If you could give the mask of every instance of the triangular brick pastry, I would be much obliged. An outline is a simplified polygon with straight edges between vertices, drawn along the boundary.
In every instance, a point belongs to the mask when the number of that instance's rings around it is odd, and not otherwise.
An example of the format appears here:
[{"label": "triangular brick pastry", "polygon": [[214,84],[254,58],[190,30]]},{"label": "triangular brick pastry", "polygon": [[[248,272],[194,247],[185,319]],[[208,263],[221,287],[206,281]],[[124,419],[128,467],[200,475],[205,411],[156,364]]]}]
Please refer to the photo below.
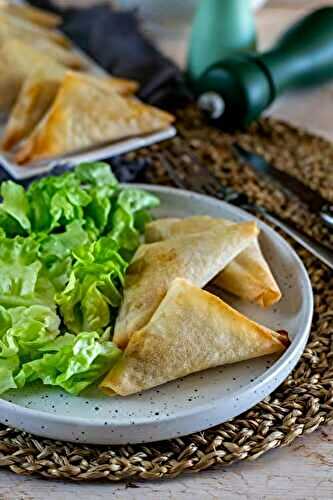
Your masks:
[{"label": "triangular brick pastry", "polygon": [[5,40],[6,38],[11,37],[17,38],[27,43],[31,43],[36,38],[48,40],[51,42],[66,48],[71,47],[72,45],[69,39],[59,31],[48,29],[38,25],[26,19],[9,14],[4,9],[0,9],[0,38]]},{"label": "triangular brick pastry", "polygon": [[144,327],[133,334],[122,357],[99,386],[110,395],[127,396],[206,369],[239,362],[275,353],[282,353],[288,345],[288,337],[286,333],[278,333],[258,324],[242,315],[215,296],[195,286],[186,280],[178,278],[172,282],[165,297],[150,320]]},{"label": "triangular brick pastry", "polygon": [[118,140],[146,134],[161,130],[167,127],[175,119],[170,114],[148,105],[142,103],[134,97],[125,97],[116,92],[92,84],[90,79],[79,73],[68,73],[64,79],[50,110],[16,155],[16,160],[20,163],[24,163],[73,152],[94,146],[113,142]]},{"label": "triangular brick pastry", "polygon": [[[66,61],[61,58],[53,57],[53,53],[49,51],[44,52],[26,44],[20,40],[10,39],[0,46],[0,70],[1,74],[0,85],[0,112],[8,112],[18,96],[19,92],[24,81],[29,75],[33,71],[40,67],[49,68],[55,63],[66,65]],[[70,59],[68,62],[70,67],[70,60],[75,61],[79,62],[78,56],[60,48],[61,52],[66,54],[66,59],[68,54]]]},{"label": "triangular brick pastry", "polygon": [[58,45],[47,39],[43,39],[38,37],[33,38],[28,42],[21,37],[12,36],[3,38],[1,24],[0,22],[0,56],[2,61],[6,64],[10,66],[10,72],[15,72],[18,60],[18,69],[20,69],[22,59],[25,58],[26,65],[30,64],[29,68],[29,72],[36,68],[35,61],[42,58],[43,64],[47,66],[48,62],[54,60],[63,65],[71,69],[82,70],[87,68],[87,64],[79,54],[74,51],[68,50]]},{"label": "triangular brick pastry", "polygon": [[36,38],[28,44],[31,47],[43,54],[47,56],[48,60],[53,59],[59,63],[71,69],[84,71],[88,69],[88,63],[82,58],[80,54],[72,50],[68,50],[45,39]]},{"label": "triangular brick pastry", "polygon": [[27,76],[20,90],[17,98],[9,116],[1,141],[1,146],[3,150],[10,150],[25,137],[29,135],[51,105],[53,101],[59,86],[58,79],[63,77],[66,71],[65,67],[56,63],[55,61],[50,61],[47,66],[40,66]]},{"label": "triangular brick pastry", "polygon": [[6,13],[11,15],[25,20],[45,28],[54,28],[60,25],[62,21],[61,17],[53,13],[28,5],[22,5],[5,0],[0,0],[0,9],[3,9]]},{"label": "triangular brick pastry", "polygon": [[[222,271],[214,278],[214,285],[235,295],[245,300],[256,303],[263,307],[269,307],[281,299],[281,292],[277,283],[273,276],[269,266],[264,257],[260,248],[258,238],[257,238],[242,252]],[[149,243],[163,240],[180,235],[202,232],[217,225],[224,226],[229,226],[232,222],[225,219],[217,219],[206,216],[195,216],[184,219],[170,218],[156,220],[150,223],[146,227],[146,241]]]},{"label": "triangular brick pastry", "polygon": [[215,227],[204,233],[190,234],[173,238],[160,242],[143,245],[138,249],[127,271],[124,289],[124,296],[116,322],[113,340],[119,347],[124,348],[133,333],[146,325],[163,299],[170,285],[175,278],[179,277],[189,280],[199,287],[203,287],[224,268],[257,237],[258,231],[255,222],[247,222],[227,227]]},{"label": "triangular brick pastry", "polygon": [[[24,138],[29,135],[51,106],[54,100],[68,69],[54,62],[51,62],[46,66],[39,67],[28,76],[22,86],[5,128],[3,137],[1,143],[2,149],[7,150],[11,149]],[[124,79],[109,77],[91,75],[85,74],[85,79],[94,85],[126,95],[135,92],[137,88],[137,83],[133,81]]]}]

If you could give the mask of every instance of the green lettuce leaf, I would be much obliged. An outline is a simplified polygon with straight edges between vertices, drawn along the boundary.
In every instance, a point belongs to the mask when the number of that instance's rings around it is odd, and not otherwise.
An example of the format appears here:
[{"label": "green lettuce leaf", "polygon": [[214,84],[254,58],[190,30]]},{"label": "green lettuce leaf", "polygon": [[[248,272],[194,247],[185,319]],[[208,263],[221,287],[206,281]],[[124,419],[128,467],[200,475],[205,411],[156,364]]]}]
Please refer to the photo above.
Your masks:
[{"label": "green lettuce leaf", "polygon": [[103,237],[88,246],[84,246],[73,253],[76,260],[66,289],[56,295],[56,300],[67,328],[72,332],[78,333],[82,331],[100,331],[108,326],[113,326],[115,311],[119,306],[122,298],[122,288],[127,264],[118,253],[118,245],[112,237]]},{"label": "green lettuce leaf", "polygon": [[18,388],[17,387],[14,377],[14,373],[19,369],[20,364],[18,356],[12,356],[11,358],[5,359],[0,358],[0,394],[12,389]]},{"label": "green lettuce leaf", "polygon": [[90,203],[91,199],[89,195],[81,185],[81,181],[76,177],[74,171],[60,176],[49,177],[38,180],[32,183],[27,192],[27,196],[29,204],[32,230],[36,232],[49,232],[58,227],[64,227],[68,224],[74,221],[83,221],[84,216],[83,208]]},{"label": "green lettuce leaf", "polygon": [[29,238],[16,237],[15,239],[4,238],[0,240],[0,295],[12,295],[27,296],[34,292],[39,272],[41,268],[41,263],[38,259],[38,251],[39,245],[33,239]]},{"label": "green lettuce leaf", "polygon": [[64,290],[69,281],[70,276],[72,269],[73,262],[72,257],[68,257],[63,259],[57,259],[51,263],[45,264],[39,277],[37,284],[37,292],[39,293],[40,288],[44,288],[44,291],[48,286],[48,296],[52,298],[53,303],[55,299],[55,293]]},{"label": "green lettuce leaf", "polygon": [[120,192],[117,200],[117,204],[125,211],[130,214],[134,214],[139,211],[151,209],[157,207],[159,204],[159,199],[155,196],[143,190],[135,189],[131,188],[127,188]]},{"label": "green lettuce leaf", "polygon": [[0,394],[10,389],[17,388],[15,377],[24,363],[29,362],[42,355],[39,351],[44,346],[50,344],[59,334],[59,327],[60,321],[55,312],[44,306],[35,305],[30,307],[18,307],[7,310],[0,305]]},{"label": "green lettuce leaf", "polygon": [[68,334],[52,343],[47,346],[47,350],[52,351],[44,354],[41,358],[32,361],[23,365],[21,369],[15,378],[16,385],[20,388],[26,384],[40,379],[44,384],[61,387],[66,391],[77,396],[84,389],[108,372],[121,356],[121,351],[108,340],[102,338],[95,332],[83,332],[76,336]]},{"label": "green lettuce leaf", "polygon": [[125,259],[129,261],[140,243],[140,232],[135,228],[134,221],[134,216],[126,211],[119,206],[115,211],[112,216],[112,227],[109,233],[113,239],[117,242],[121,253]]},{"label": "green lettuce leaf", "polygon": [[119,189],[119,185],[108,164],[101,162],[97,162],[92,164],[82,164],[77,167],[75,173],[76,177],[79,178],[89,193],[91,200],[89,204],[85,208],[85,219],[93,222],[95,230],[98,234],[102,234],[107,225],[112,208],[113,200]]},{"label": "green lettuce leaf", "polygon": [[113,190],[110,191],[109,186],[103,186],[99,187],[93,188],[90,191],[91,201],[89,205],[85,208],[85,212],[86,220],[89,220],[93,222],[95,232],[97,236],[102,233],[105,229],[107,225],[111,211],[112,203]]},{"label": "green lettuce leaf", "polygon": [[[47,235],[42,232],[37,238],[40,242],[39,253],[39,257],[43,265],[37,284],[38,288],[37,293],[41,287],[46,291],[47,282],[51,283],[54,288],[53,292],[63,290],[68,283],[73,264],[72,253],[75,249],[90,242],[88,232],[83,229],[81,222],[75,221],[66,226],[65,232]],[[54,299],[51,288],[49,288],[49,294],[50,298]]]},{"label": "green lettuce leaf", "polygon": [[29,205],[32,231],[36,233],[41,232],[49,232],[54,224],[52,216],[50,212],[50,208],[53,191],[45,179],[32,182],[27,192],[27,197]]},{"label": "green lettuce leaf", "polygon": [[[32,183],[26,192],[21,186],[9,181],[1,185],[2,202],[0,206],[0,393],[9,389],[22,387],[29,382],[40,380],[45,384],[56,385],[73,394],[77,394],[105,373],[120,356],[120,352],[110,341],[110,335],[121,300],[125,274],[129,262],[140,243],[145,225],[151,218],[150,210],[158,205],[158,199],[149,193],[133,188],[123,189],[118,183],[109,166],[101,161],[90,164],[85,163],[62,175],[40,179]],[[61,334],[60,323],[68,328],[69,333]]]},{"label": "green lettuce leaf", "polygon": [[54,311],[45,306],[39,305],[35,305],[28,307],[19,307],[6,310],[0,306],[0,360],[3,358],[10,358],[17,355],[20,360],[34,359],[41,347],[53,340],[60,334],[59,330],[60,320]]},{"label": "green lettuce leaf", "polygon": [[118,242],[121,254],[125,259],[129,261],[140,243],[140,238],[141,234],[144,230],[144,225],[150,218],[147,211],[158,206],[159,202],[158,198],[142,190],[128,188],[120,192],[117,198],[114,210],[109,221],[109,234]]},{"label": "green lettuce leaf", "polygon": [[68,225],[63,233],[50,234],[41,240],[40,249],[40,257],[43,262],[53,262],[59,259],[64,259],[71,255],[72,251],[81,246],[89,242],[89,237],[86,231],[82,228],[82,224],[78,221],[74,221]]},{"label": "green lettuce leaf", "polygon": [[[8,232],[10,236],[15,235],[15,227],[19,235],[22,231],[28,233],[31,231],[31,224],[28,216],[29,210],[29,206],[25,190],[22,186],[11,181],[6,181],[1,184],[1,194],[3,201],[0,205],[0,211],[1,215],[0,220],[2,226],[6,233]],[[7,223],[5,222],[7,218]]]},{"label": "green lettuce leaf", "polygon": [[43,268],[42,270],[42,263],[39,258],[39,243],[31,237],[24,238],[18,236],[14,238],[4,238],[0,239],[0,305],[8,308],[13,307],[24,306],[28,307],[34,304],[44,304],[49,306],[55,308],[54,296],[56,291],[54,285]]},{"label": "green lettuce leaf", "polygon": [[107,163],[103,162],[95,162],[91,163],[82,163],[76,167],[75,172],[76,178],[86,185],[102,187],[106,186],[114,189],[118,188],[118,182],[116,178],[112,172],[110,167]]},{"label": "green lettuce leaf", "polygon": [[53,227],[61,226],[65,226],[70,223],[76,221],[82,221],[84,213],[82,208],[90,203],[91,199],[88,193],[87,193],[78,186],[61,190],[54,194],[51,201],[50,211],[53,218]]},{"label": "green lettuce leaf", "polygon": [[100,230],[100,226],[104,226],[111,209],[110,198],[118,190],[118,183],[108,164],[100,162],[88,164],[80,164],[74,171],[58,176],[45,178],[33,182],[29,188],[27,194],[29,204],[32,229],[36,232],[49,232],[58,227],[64,227],[74,221],[84,224],[88,218],[92,218]]}]

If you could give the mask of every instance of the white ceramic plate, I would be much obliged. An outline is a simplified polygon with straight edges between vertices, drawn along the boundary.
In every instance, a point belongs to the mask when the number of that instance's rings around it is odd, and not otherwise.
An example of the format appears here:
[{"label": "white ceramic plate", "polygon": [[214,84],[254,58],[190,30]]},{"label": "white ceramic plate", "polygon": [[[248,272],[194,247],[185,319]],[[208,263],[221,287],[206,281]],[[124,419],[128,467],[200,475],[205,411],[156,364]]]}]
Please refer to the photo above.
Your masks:
[{"label": "white ceramic plate", "polygon": [[[99,444],[118,444],[148,442],[180,436],[205,429],[228,420],[247,410],[271,393],[289,374],[301,356],[309,334],[313,310],[313,298],[311,285],[304,266],[296,254],[284,239],[263,223],[258,222],[261,228],[260,242],[265,255],[269,262],[283,292],[283,299],[274,307],[266,310],[225,295],[225,299],[233,306],[250,317],[274,329],[283,329],[289,332],[292,344],[279,359],[271,356],[198,373],[140,394],[126,398],[117,397],[109,398],[95,389],[90,389],[80,397],[72,397],[59,390],[39,385],[32,386],[20,391],[8,393],[0,400],[0,422],[42,436],[69,441]],[[164,187],[139,185],[160,197],[161,205],[155,212],[155,216],[173,216],[182,217],[197,214],[228,218],[236,221],[252,219],[251,215],[230,205],[212,198],[188,192]]]},{"label": "white ceramic plate", "polygon": [[[171,138],[176,135],[176,127],[170,126],[164,130],[142,136],[134,137],[110,144],[90,148],[89,150],[81,151],[62,156],[23,166],[16,163],[10,153],[6,154],[0,154],[0,164],[15,180],[22,180],[36,176],[45,173],[49,172],[57,165],[69,164],[73,167],[83,162],[91,162],[111,158],[115,156],[146,147],[151,145]],[[1,123],[0,125],[0,138],[2,134]]]}]

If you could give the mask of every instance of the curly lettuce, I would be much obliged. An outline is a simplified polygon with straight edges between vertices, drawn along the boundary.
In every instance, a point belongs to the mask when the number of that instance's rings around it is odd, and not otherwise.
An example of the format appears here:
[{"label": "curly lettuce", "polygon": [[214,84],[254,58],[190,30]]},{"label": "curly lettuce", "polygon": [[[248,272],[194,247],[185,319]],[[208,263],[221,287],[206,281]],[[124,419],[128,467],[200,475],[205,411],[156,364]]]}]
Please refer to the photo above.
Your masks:
[{"label": "curly lettuce", "polygon": [[120,304],[122,296],[122,288],[126,269],[128,264],[119,254],[119,244],[111,237],[103,237],[88,246],[82,247],[74,253],[75,261],[67,287],[55,297],[67,328],[71,331],[77,333],[83,330],[90,331],[101,331],[108,326],[112,325],[115,317],[116,311]]},{"label": "curly lettuce", "polygon": [[71,171],[58,176],[47,177],[34,181],[27,190],[12,181],[3,182],[0,189],[1,198],[0,207],[0,393],[21,387],[38,379],[45,384],[58,386],[73,394],[77,394],[104,374],[121,354],[112,343],[110,337],[121,300],[126,269],[141,240],[145,224],[151,219],[150,210],[160,203],[155,196],[140,189],[121,188],[107,163],[97,162],[81,164]]},{"label": "curly lettuce", "polygon": [[21,306],[9,309],[0,306],[0,394],[10,389],[17,388],[15,377],[22,365],[40,356],[39,350],[44,346],[54,340],[60,333],[59,326],[61,321],[53,310],[45,306],[35,305],[28,307]]},{"label": "curly lettuce", "polygon": [[0,307],[0,394],[10,389],[22,388],[28,383],[40,380],[46,385],[58,386],[70,393],[76,395],[104,375],[120,357],[121,352],[109,339],[109,331],[102,336],[95,332],[82,332],[77,336],[68,333],[60,336],[59,325],[59,319],[53,311],[43,306],[33,306],[29,308],[20,307],[8,310]]},{"label": "curly lettuce", "polygon": [[15,377],[14,382],[18,388],[22,388],[25,384],[40,380],[46,385],[58,386],[71,394],[78,395],[87,387],[99,379],[108,372],[121,356],[121,352],[112,342],[105,338],[101,338],[97,332],[82,332],[78,335],[66,334],[53,343],[50,343],[40,350],[44,352],[41,358],[34,360],[23,365]]}]

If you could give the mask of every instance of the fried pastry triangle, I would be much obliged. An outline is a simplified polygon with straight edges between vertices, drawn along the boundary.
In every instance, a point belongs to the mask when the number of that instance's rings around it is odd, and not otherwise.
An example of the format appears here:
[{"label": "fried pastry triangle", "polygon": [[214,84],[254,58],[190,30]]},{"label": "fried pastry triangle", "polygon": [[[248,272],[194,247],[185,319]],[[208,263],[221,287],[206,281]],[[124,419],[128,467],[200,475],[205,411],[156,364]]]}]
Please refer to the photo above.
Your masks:
[{"label": "fried pastry triangle", "polygon": [[59,31],[44,28],[33,23],[28,20],[21,17],[17,17],[8,13],[4,9],[0,9],[0,30],[1,36],[12,37],[19,38],[19,39],[28,43],[37,38],[44,39],[64,47],[71,47],[71,42]]},{"label": "fried pastry triangle", "polygon": [[[256,303],[263,307],[269,307],[281,299],[281,292],[263,255],[259,245],[258,239],[256,239],[242,252],[220,273],[214,279],[214,284],[220,288],[225,290],[245,300]],[[183,219],[175,219],[175,218],[155,220],[146,226],[146,239],[147,243],[164,240],[179,235],[205,231],[210,227],[217,225],[225,226],[233,223],[225,219],[216,219],[206,216],[196,216]]]},{"label": "fried pastry triangle", "polygon": [[[0,46],[0,69],[1,73],[0,86],[0,112],[8,112],[16,99],[24,80],[28,77],[30,73],[40,67],[47,68],[52,66],[57,62],[61,64],[66,61],[60,61],[56,58],[52,57],[52,51],[43,52],[16,39],[10,39]],[[61,51],[73,57],[69,51],[65,51],[60,48]],[[77,60],[75,53],[74,56]]]},{"label": "fried pastry triangle", "polygon": [[122,348],[126,346],[130,337],[133,333],[146,325],[164,297],[172,281],[178,277],[187,279],[200,287],[204,286],[225,267],[256,238],[258,231],[255,222],[247,222],[226,227],[215,227],[204,233],[194,233],[139,247],[128,269],[125,281],[124,296],[116,322],[113,341]]},{"label": "fried pastry triangle", "polygon": [[93,146],[111,142],[130,137],[154,132],[165,128],[174,120],[170,114],[142,103],[133,97],[125,97],[116,92],[92,84],[90,79],[81,74],[72,72],[66,75],[60,87],[52,106],[47,114],[16,155],[16,161],[22,163],[77,151]]},{"label": "fried pastry triangle", "polygon": [[173,281],[165,297],[147,325],[133,334],[122,357],[102,382],[100,387],[109,394],[127,396],[206,369],[242,361],[283,351],[288,344],[287,334],[278,333],[258,324],[242,315],[215,296],[198,288],[186,280],[177,278]]},{"label": "fried pastry triangle", "polygon": [[[11,149],[31,132],[48,110],[53,102],[66,73],[67,69],[63,66],[51,62],[48,66],[40,67],[29,75],[22,86],[18,97],[12,110],[4,132],[1,144],[2,148],[7,151]],[[119,78],[105,77],[85,74],[84,78],[89,81],[94,85],[107,89],[115,91],[125,95],[134,92],[137,88],[136,82]]]},{"label": "fried pastry triangle", "polygon": [[65,73],[66,68],[54,62],[50,62],[47,67],[42,65],[28,75],[22,86],[14,106],[11,111],[1,142],[1,146],[3,150],[10,150],[32,131],[51,105],[55,97],[59,85],[59,81]]},{"label": "fried pastry triangle", "polygon": [[61,17],[53,13],[28,5],[22,5],[14,3],[10,1],[4,0],[0,0],[0,9],[4,9],[5,12],[13,16],[24,19],[45,28],[54,28],[60,25],[62,21]]},{"label": "fried pastry triangle", "polygon": [[25,57],[28,63],[30,61],[29,71],[31,71],[35,68],[31,59],[35,59],[38,57],[31,55],[33,50],[43,58],[44,63],[47,67],[48,61],[56,60],[59,63],[72,69],[78,69],[82,70],[87,68],[87,64],[80,55],[73,51],[67,50],[47,39],[36,36],[28,40],[23,36],[8,34],[0,22],[0,36],[1,56],[11,67],[11,72],[15,71],[16,67],[16,60]]}]

